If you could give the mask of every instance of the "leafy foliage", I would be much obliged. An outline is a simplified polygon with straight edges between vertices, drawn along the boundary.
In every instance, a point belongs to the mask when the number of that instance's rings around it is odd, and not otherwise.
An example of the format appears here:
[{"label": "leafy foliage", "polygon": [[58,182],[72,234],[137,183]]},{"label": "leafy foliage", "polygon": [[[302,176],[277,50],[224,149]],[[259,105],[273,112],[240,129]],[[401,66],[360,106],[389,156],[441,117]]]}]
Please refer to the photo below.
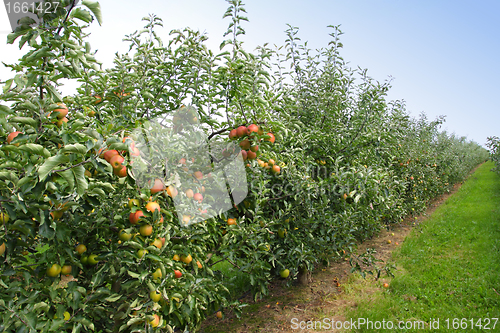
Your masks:
[{"label": "leafy foliage", "polygon": [[498,137],[492,136],[493,137],[488,137],[487,140],[488,140],[487,145],[490,150],[490,156],[496,166],[495,169],[498,172],[500,172],[500,140]]}]

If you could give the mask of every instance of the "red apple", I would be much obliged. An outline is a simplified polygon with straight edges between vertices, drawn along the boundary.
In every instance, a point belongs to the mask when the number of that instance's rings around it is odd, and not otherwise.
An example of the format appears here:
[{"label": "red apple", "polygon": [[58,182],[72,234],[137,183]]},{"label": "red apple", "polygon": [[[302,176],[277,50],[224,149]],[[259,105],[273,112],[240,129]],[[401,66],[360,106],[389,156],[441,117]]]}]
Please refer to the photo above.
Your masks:
[{"label": "red apple", "polygon": [[252,151],[248,151],[247,154],[247,159],[249,160],[253,160],[255,159],[257,155],[256,153]]},{"label": "red apple", "polygon": [[185,191],[185,193],[188,198],[192,198],[194,197],[194,193],[192,189],[189,189]]},{"label": "red apple", "polygon": [[106,150],[102,155],[103,158],[108,162],[110,162],[110,160],[113,156],[118,155],[119,155],[119,152],[116,150]]},{"label": "red apple", "polygon": [[157,178],[156,178],[153,185],[151,189],[151,193],[154,194],[162,191],[165,190],[165,186],[161,179]]},{"label": "red apple", "polygon": [[160,205],[156,202],[148,202],[145,207],[147,211],[152,212],[152,213],[156,210],[160,211]]},{"label": "red apple", "polygon": [[127,176],[127,170],[126,166],[121,166],[121,168],[114,168],[113,173],[119,177],[122,178]]},{"label": "red apple", "polygon": [[236,139],[238,137],[237,132],[237,131],[238,130],[235,129],[231,130],[229,134],[229,138],[232,140]]},{"label": "red apple", "polygon": [[201,203],[203,201],[203,197],[201,193],[195,193],[193,197],[193,199]]},{"label": "red apple", "polygon": [[131,154],[129,155],[134,156],[136,156],[134,157],[140,156],[140,150],[136,147],[135,146],[132,150]]},{"label": "red apple", "polygon": [[246,135],[247,133],[247,128],[244,126],[240,126],[235,130],[237,131],[237,135],[238,137],[242,137]]},{"label": "red apple", "polygon": [[178,190],[174,187],[175,186],[169,185],[167,189],[167,193],[171,198],[175,198],[177,196],[178,192]]},{"label": "red apple", "polygon": [[268,141],[269,141],[274,144],[275,140],[275,136],[271,133],[267,133],[268,137],[269,136],[271,137],[268,139],[265,140]]},{"label": "red apple", "polygon": [[134,213],[130,213],[129,217],[129,221],[130,221],[132,225],[133,223],[134,225],[138,224],[140,218],[144,216],[143,212],[140,210],[139,210]]},{"label": "red apple", "polygon": [[56,103],[60,106],[52,111],[55,113],[56,113],[58,119],[61,119],[65,117],[68,113],[68,109],[65,104],[61,103]]},{"label": "red apple", "polygon": [[251,145],[250,141],[247,139],[244,140],[239,143],[239,145],[243,150],[247,150],[250,149]]},{"label": "red apple", "polygon": [[175,279],[176,277],[177,279],[182,277],[182,272],[181,272],[178,270],[174,270]]},{"label": "red apple", "polygon": [[247,127],[247,135],[249,135],[249,136],[253,133],[258,133],[259,129],[259,126],[255,125],[256,124],[252,124]]},{"label": "red apple", "polygon": [[115,155],[110,158],[109,162],[113,168],[114,169],[121,169],[122,165],[123,161],[124,163],[124,158],[120,155]]}]

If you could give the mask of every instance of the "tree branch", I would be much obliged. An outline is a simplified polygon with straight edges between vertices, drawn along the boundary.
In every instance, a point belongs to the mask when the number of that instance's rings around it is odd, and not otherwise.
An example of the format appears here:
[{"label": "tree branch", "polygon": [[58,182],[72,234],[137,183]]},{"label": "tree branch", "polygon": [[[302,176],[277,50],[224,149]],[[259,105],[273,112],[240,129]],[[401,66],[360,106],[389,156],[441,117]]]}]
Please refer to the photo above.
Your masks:
[{"label": "tree branch", "polygon": [[335,154],[338,155],[343,152],[350,146],[363,130],[369,118],[369,116],[372,110],[371,111],[371,106],[369,112],[368,112],[364,121],[362,125],[350,142],[339,151]]},{"label": "tree branch", "polygon": [[67,12],[66,16],[63,21],[56,34],[59,35],[64,25],[64,24],[67,20],[72,10],[75,6],[76,4],[76,0],[73,0],[71,6]]},{"label": "tree branch", "polygon": [[230,129],[231,128],[224,128],[226,129],[222,129],[218,131],[212,133],[208,136],[207,140],[209,140],[214,136],[222,133]]},{"label": "tree branch", "polygon": [[84,161],[83,161],[79,163],[66,168],[57,170],[53,170],[52,172],[62,172],[75,167],[91,162],[90,160],[86,160]]}]

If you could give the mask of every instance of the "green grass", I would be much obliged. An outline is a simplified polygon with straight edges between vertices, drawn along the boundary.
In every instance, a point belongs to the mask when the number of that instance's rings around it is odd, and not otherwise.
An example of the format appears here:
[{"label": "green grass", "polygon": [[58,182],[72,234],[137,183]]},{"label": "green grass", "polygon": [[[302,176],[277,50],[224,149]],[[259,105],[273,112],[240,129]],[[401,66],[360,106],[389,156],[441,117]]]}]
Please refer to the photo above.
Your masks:
[{"label": "green grass", "polygon": [[[500,318],[500,177],[490,170],[493,166],[492,161],[482,165],[464,184],[461,188],[433,213],[431,217],[419,228],[415,229],[403,244],[399,252],[395,253],[394,259],[399,270],[387,290],[374,296],[369,302],[358,302],[358,307],[348,314],[348,318],[364,318],[374,321],[390,320],[394,322],[410,320],[421,320],[427,323],[432,319],[440,319],[440,330],[427,328],[421,331],[458,332],[500,332],[500,319],[494,329],[487,330],[476,327],[472,330],[470,319],[489,318]],[[469,318],[467,329],[454,330],[447,327],[446,318],[450,318],[450,327],[454,318]],[[384,332],[384,329],[365,329],[358,328],[358,332]],[[419,330],[406,330],[402,329],[389,332],[416,332]]]}]

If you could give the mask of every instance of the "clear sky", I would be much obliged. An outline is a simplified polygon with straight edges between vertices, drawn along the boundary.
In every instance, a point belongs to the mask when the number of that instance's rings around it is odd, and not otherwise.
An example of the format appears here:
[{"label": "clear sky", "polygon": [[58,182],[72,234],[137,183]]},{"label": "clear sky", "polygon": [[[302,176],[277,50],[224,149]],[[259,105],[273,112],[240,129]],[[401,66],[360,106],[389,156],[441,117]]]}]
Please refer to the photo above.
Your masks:
[{"label": "clear sky", "polygon": [[[424,111],[430,120],[444,114],[447,121],[442,128],[484,145],[488,136],[500,136],[500,109],[498,105],[500,66],[500,0],[479,1],[441,0],[437,1],[363,0],[350,1],[342,0],[245,0],[245,6],[249,21],[243,25],[246,30],[245,47],[248,52],[265,43],[283,45],[287,23],[300,28],[299,37],[313,49],[327,46],[329,40],[327,25],[340,25],[344,35],[340,37],[344,47],[340,54],[354,67],[368,68],[368,75],[379,81],[393,78],[389,99],[405,100],[408,111],[415,117]],[[224,0],[146,0],[142,1],[122,0],[118,1],[102,0],[103,26],[94,22],[88,30],[92,33],[89,40],[93,48],[98,50],[97,58],[110,68],[115,52],[127,52],[127,44],[121,41],[124,36],[143,27],[142,18],[153,12],[164,20],[164,29],[159,30],[161,37],[167,41],[170,29],[189,27],[208,33],[208,46],[216,51],[229,22],[228,18],[222,21],[222,16],[228,6]],[[0,61],[12,63],[21,55],[16,46],[7,46],[4,41],[9,28],[5,7],[0,7]],[[5,80],[11,76],[8,70],[0,67],[0,80]]]}]

